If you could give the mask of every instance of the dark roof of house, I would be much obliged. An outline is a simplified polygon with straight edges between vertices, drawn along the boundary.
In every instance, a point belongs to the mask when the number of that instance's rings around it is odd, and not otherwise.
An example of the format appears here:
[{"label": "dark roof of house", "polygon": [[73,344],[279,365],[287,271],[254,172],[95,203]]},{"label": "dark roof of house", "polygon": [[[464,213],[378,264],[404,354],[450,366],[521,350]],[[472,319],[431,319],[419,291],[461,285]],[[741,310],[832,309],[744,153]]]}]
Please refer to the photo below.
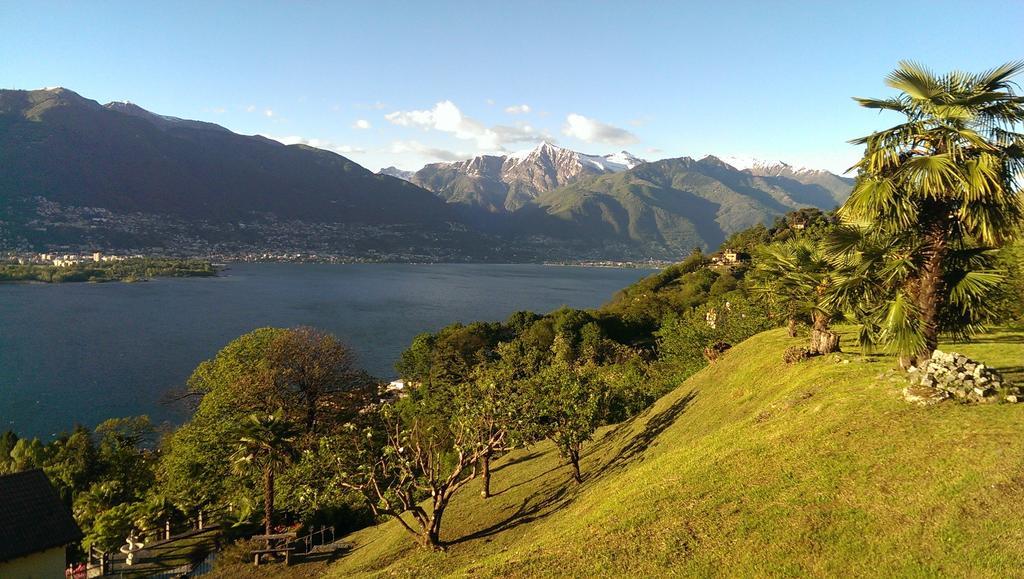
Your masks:
[{"label": "dark roof of house", "polygon": [[36,469],[8,475],[0,476],[0,562],[72,543],[82,538],[82,533],[68,509],[63,503],[43,471]]}]

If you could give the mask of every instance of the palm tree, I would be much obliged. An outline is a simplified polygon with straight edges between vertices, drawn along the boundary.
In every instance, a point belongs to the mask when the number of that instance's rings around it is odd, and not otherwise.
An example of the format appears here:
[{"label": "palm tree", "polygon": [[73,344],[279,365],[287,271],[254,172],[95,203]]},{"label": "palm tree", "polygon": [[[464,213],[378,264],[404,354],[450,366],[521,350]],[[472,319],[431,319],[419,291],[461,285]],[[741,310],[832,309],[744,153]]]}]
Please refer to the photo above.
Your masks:
[{"label": "palm tree", "polygon": [[818,242],[801,238],[759,247],[755,252],[753,269],[748,274],[752,293],[767,302],[773,310],[784,312],[790,336],[795,338],[797,325],[800,321],[809,322],[812,329],[812,349],[823,354],[837,350],[839,338],[828,329],[834,310],[828,307],[826,299],[831,287],[834,267],[830,256]]},{"label": "palm tree", "polygon": [[896,345],[904,366],[929,357],[937,345],[943,308],[948,302],[951,289],[945,285],[945,273],[952,252],[957,249],[996,247],[1012,237],[1023,218],[1018,179],[1024,168],[1024,135],[1015,131],[1024,118],[1024,98],[1015,94],[1011,78],[1024,70],[1024,62],[1009,63],[978,75],[957,71],[938,76],[917,63],[901,62],[885,81],[900,94],[886,99],[856,98],[863,107],[898,112],[907,118],[900,124],[851,142],[866,146],[863,158],[853,167],[860,171],[852,194],[838,213],[849,223],[870,224],[890,235],[903,238],[907,273],[902,283],[889,298],[891,319],[887,323],[919,336]]},{"label": "palm tree", "polygon": [[270,414],[252,414],[242,423],[236,450],[232,458],[236,469],[241,472],[259,471],[264,477],[264,514],[265,534],[271,535],[272,514],[274,499],[274,480],[275,474],[297,457],[297,453],[294,445],[297,434],[295,427],[283,417],[283,409]]}]

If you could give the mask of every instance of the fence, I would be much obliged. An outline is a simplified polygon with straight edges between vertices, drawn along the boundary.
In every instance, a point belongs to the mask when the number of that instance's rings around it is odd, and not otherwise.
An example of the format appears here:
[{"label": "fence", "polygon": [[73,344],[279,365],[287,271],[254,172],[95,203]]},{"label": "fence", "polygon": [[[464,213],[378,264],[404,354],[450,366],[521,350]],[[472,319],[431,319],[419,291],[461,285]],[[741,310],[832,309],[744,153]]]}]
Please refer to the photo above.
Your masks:
[{"label": "fence", "polygon": [[335,542],[335,527],[331,526],[321,525],[320,529],[312,531],[306,535],[296,538],[291,542],[291,546],[296,547],[298,553],[302,554],[311,552],[314,547]]},{"label": "fence", "polygon": [[[229,505],[197,511],[195,516],[172,522],[169,517],[162,526],[153,527],[142,529],[132,529],[135,536],[140,539],[145,539],[146,548],[152,548],[153,545],[168,542],[184,536],[216,526],[218,519],[232,510]],[[111,572],[115,562],[124,559],[125,555],[120,551],[106,551],[93,547],[88,550],[84,577],[91,578],[104,576]],[[77,579],[82,575],[73,575]]]}]

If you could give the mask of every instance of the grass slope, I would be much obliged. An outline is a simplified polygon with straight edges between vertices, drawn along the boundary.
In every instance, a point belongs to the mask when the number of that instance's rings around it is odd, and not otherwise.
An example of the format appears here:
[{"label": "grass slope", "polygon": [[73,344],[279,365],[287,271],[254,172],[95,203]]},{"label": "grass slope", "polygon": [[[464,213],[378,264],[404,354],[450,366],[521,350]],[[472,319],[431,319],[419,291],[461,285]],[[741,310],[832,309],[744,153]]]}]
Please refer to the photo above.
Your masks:
[{"label": "grass slope", "polygon": [[[795,341],[776,329],[737,345],[719,362],[691,378],[638,418],[601,432],[582,460],[586,482],[575,486],[551,445],[543,444],[505,456],[498,464],[493,483],[497,496],[483,501],[476,486],[465,489],[447,511],[443,539],[453,543],[445,554],[417,550],[404,531],[393,521],[350,535],[351,550],[332,566],[315,569],[333,576],[392,574],[404,576],[473,575],[798,575],[913,576],[934,575],[1013,576],[1024,570],[1024,521],[1020,514],[1024,493],[1024,405],[965,406],[949,403],[927,409],[902,403],[891,359],[843,354],[844,364],[829,356],[788,367],[780,361],[783,349]],[[1024,332],[1006,332],[950,348],[1001,368],[1019,382],[1024,376]],[[852,334],[844,334],[843,349],[855,351]]]}]

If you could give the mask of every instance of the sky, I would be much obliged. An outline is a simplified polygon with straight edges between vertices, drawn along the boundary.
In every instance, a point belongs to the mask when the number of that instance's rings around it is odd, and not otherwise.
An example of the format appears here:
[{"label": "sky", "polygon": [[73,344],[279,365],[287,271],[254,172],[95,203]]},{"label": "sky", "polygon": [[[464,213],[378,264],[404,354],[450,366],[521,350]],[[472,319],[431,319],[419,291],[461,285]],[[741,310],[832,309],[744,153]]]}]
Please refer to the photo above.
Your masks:
[{"label": "sky", "polygon": [[543,140],[595,155],[625,150],[646,159],[707,155],[753,157],[842,172],[855,162],[861,150],[846,142],[899,120],[857,106],[850,96],[889,96],[884,77],[903,59],[915,60],[939,72],[955,69],[979,72],[1024,57],[1024,0],[991,3],[930,1],[782,2],[771,1],[637,2],[514,1],[348,2],[335,1],[71,2],[0,0],[0,88],[33,89],[60,85],[99,102],[128,101],[160,114],[215,122],[241,134],[261,134],[290,144],[300,142],[338,152],[375,171],[387,165],[414,170],[428,163],[531,148]]}]

